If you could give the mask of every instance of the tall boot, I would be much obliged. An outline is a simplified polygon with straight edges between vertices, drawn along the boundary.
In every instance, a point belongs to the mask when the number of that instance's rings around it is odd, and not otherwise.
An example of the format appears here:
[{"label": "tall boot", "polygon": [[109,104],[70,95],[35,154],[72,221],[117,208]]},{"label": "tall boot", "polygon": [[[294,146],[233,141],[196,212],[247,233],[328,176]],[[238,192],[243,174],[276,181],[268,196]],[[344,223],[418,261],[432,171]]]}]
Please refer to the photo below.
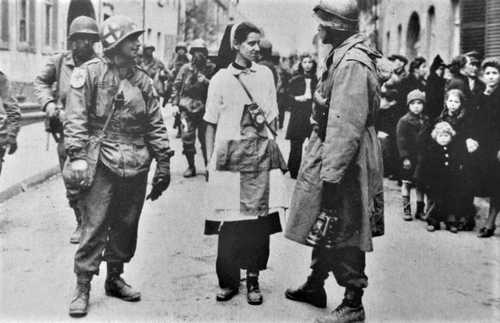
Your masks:
[{"label": "tall boot", "polygon": [[425,205],[424,201],[417,201],[415,217],[415,219],[420,220],[424,220],[425,211]]},{"label": "tall boot", "polygon": [[74,211],[77,224],[77,226],[75,230],[72,234],[70,238],[70,243],[73,244],[79,244],[82,232],[82,227],[81,222],[82,224],[81,214],[79,210],[76,205],[72,205],[72,207]]},{"label": "tall boot", "polygon": [[412,221],[411,207],[410,200],[410,196],[402,196],[403,215],[403,219],[406,221]]},{"label": "tall boot", "polygon": [[363,293],[363,289],[351,288],[346,288],[344,298],[341,304],[330,314],[324,317],[316,319],[315,323],[342,323],[361,322],[365,322],[365,312],[361,301]]},{"label": "tall boot", "polygon": [[196,176],[196,172],[194,154],[192,153],[187,153],[185,154],[188,165],[188,167],[184,173],[183,172],[183,177],[187,178],[194,177]]},{"label": "tall boot", "polygon": [[105,283],[105,291],[106,295],[119,298],[125,301],[133,302],[140,301],[141,297],[141,292],[134,290],[131,286],[126,283],[120,275],[123,273],[123,263],[118,263],[108,262],[107,265],[108,272],[107,273],[107,277]]},{"label": "tall boot", "polygon": [[86,274],[77,274],[77,284],[69,308],[69,315],[73,317],[82,317],[86,315],[88,311],[89,297],[92,275]]},{"label": "tall boot", "polygon": [[290,288],[285,291],[285,297],[291,300],[308,303],[314,306],[321,308],[325,308],[327,303],[327,297],[326,292],[324,288],[324,283],[328,276],[328,272],[321,272],[318,270],[313,270],[309,276],[304,284],[296,289],[292,289]]}]

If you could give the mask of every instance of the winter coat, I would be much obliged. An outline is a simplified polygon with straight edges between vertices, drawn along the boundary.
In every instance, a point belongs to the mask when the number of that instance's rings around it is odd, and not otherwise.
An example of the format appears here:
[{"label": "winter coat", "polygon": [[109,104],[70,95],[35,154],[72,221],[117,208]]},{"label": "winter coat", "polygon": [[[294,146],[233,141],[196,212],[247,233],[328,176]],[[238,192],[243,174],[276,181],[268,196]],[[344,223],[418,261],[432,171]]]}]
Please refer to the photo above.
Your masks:
[{"label": "winter coat", "polygon": [[468,135],[479,143],[479,148],[475,153],[477,162],[476,169],[481,182],[478,194],[481,196],[490,196],[493,194],[500,194],[500,162],[497,158],[497,155],[500,150],[500,87],[496,87],[498,88],[490,95],[481,94],[478,99],[478,107],[471,119]]},{"label": "winter coat", "polygon": [[[148,172],[153,158],[157,161],[157,171],[167,172],[171,154],[167,131],[150,77],[140,67],[130,67],[125,79],[121,80],[118,69],[108,57],[91,59],[80,68],[75,68],[70,82],[71,86],[67,98],[66,118],[64,123],[65,145],[66,151],[71,161],[78,159],[87,159],[87,144],[100,133],[109,114],[115,105],[115,111],[112,116],[105,136],[101,143],[99,159],[107,168],[120,177],[132,177],[141,173]],[[123,93],[123,103],[118,107],[115,101],[119,93]]]},{"label": "winter coat", "polygon": [[419,116],[409,112],[400,119],[397,125],[397,145],[402,167],[404,159],[409,159],[411,163],[410,169],[405,169],[401,168],[402,179],[411,181],[415,179],[415,171],[418,167],[419,160],[425,144],[426,139],[429,134],[430,123],[428,117],[422,114]]},{"label": "winter coat", "polygon": [[[300,96],[305,93],[306,79],[304,75],[295,75],[290,81],[288,92],[290,105],[290,118],[286,134],[286,139],[293,140],[303,140],[310,136],[311,128],[310,118],[312,111],[312,98],[304,102],[295,101],[295,96]],[[317,78],[313,76],[310,83],[310,93],[313,94],[317,84]]]},{"label": "winter coat", "polygon": [[379,108],[380,88],[376,60],[382,56],[369,46],[365,37],[358,34],[349,38],[341,45],[332,51],[326,61],[327,70],[318,88],[325,98],[329,98],[329,108],[326,135],[324,142],[313,132],[300,169],[292,199],[285,234],[287,238],[306,245],[305,239],[320,212],[322,182],[338,183],[339,191],[338,215],[344,221],[338,236],[351,236],[347,240],[339,243],[338,248],[352,246],[364,251],[373,251],[372,237],[382,235],[384,231],[383,218],[383,184],[382,155],[374,125]]},{"label": "winter coat", "polygon": [[21,114],[19,106],[16,99],[11,96],[9,89],[9,83],[7,77],[0,70],[0,150],[2,150],[3,146],[16,143],[16,139],[20,128]]},{"label": "winter coat", "polygon": [[444,100],[444,96],[445,80],[443,77],[440,77],[434,73],[431,73],[427,80],[425,92],[426,94],[426,102],[424,112],[430,119],[432,121],[434,120],[441,114]]}]

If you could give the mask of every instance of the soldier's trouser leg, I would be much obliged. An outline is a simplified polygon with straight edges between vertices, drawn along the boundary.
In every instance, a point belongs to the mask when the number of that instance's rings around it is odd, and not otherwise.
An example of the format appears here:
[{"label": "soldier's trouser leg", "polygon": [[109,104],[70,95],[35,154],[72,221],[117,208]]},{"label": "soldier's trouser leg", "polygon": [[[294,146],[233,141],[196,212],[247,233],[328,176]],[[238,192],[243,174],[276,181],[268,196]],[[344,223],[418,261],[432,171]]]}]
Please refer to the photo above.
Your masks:
[{"label": "soldier's trouser leg", "polygon": [[312,259],[311,270],[321,272],[328,271],[332,271],[338,284],[343,287],[355,289],[362,289],[367,287],[368,279],[364,272],[365,266],[365,252],[355,247],[351,247],[327,249],[322,247],[314,247],[312,254]]},{"label": "soldier's trouser leg", "polygon": [[183,121],[181,126],[182,128],[182,135],[183,153],[186,155],[194,155],[196,152],[195,146],[196,134],[196,126],[191,115],[185,111],[181,111],[181,118]]},{"label": "soldier's trouser leg", "polygon": [[202,115],[200,114],[197,121],[196,122],[196,128],[198,140],[199,140],[203,158],[205,166],[206,166],[208,162],[205,141],[206,122],[202,119]]},{"label": "soldier's trouser leg", "polygon": [[75,256],[75,273],[99,274],[99,264],[103,259],[103,251],[105,261],[122,263],[130,260],[135,252],[138,222],[144,199],[147,182],[147,174],[142,174],[129,179],[121,179],[100,163],[97,167],[94,181],[92,187],[80,197],[79,203],[82,213],[82,223],[83,229],[80,243]]}]

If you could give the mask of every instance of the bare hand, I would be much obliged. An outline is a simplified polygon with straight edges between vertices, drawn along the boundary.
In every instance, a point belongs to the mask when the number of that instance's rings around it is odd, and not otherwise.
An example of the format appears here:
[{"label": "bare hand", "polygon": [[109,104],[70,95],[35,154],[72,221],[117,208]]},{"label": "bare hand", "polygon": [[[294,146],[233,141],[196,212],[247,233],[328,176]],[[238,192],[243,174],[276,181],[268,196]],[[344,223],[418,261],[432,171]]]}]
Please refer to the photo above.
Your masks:
[{"label": "bare hand", "polygon": [[303,95],[299,96],[295,96],[295,100],[298,102],[305,102],[306,100],[305,96]]},{"label": "bare hand", "polygon": [[208,79],[202,74],[198,74],[198,82],[208,82]]},{"label": "bare hand", "polygon": [[466,138],[466,143],[467,151],[470,153],[472,153],[476,151],[479,147],[479,143],[476,141],[470,138],[468,138],[467,140]]},{"label": "bare hand", "polygon": [[58,112],[58,108],[56,104],[53,102],[49,102],[46,106],[45,110],[47,118],[52,118],[56,117]]},{"label": "bare hand", "polygon": [[409,170],[411,167],[411,161],[407,158],[403,160],[403,167],[405,170]]}]

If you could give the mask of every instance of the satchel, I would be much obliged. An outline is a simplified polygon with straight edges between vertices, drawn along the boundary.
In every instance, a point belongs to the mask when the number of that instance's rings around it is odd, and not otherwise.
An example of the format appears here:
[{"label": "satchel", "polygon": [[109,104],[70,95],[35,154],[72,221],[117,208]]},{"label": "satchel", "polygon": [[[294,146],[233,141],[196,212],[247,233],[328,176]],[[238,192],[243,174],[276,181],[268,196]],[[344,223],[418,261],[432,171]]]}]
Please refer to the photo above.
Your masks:
[{"label": "satchel", "polygon": [[113,100],[112,109],[109,114],[102,129],[97,134],[90,137],[85,149],[86,153],[84,159],[87,162],[88,166],[86,173],[83,178],[79,178],[72,167],[72,164],[68,156],[65,161],[62,172],[63,179],[67,187],[81,192],[91,187],[94,180],[102,142],[105,137],[107,128],[108,128],[112,117],[116,109],[117,105],[123,104],[124,99],[121,91]]}]

